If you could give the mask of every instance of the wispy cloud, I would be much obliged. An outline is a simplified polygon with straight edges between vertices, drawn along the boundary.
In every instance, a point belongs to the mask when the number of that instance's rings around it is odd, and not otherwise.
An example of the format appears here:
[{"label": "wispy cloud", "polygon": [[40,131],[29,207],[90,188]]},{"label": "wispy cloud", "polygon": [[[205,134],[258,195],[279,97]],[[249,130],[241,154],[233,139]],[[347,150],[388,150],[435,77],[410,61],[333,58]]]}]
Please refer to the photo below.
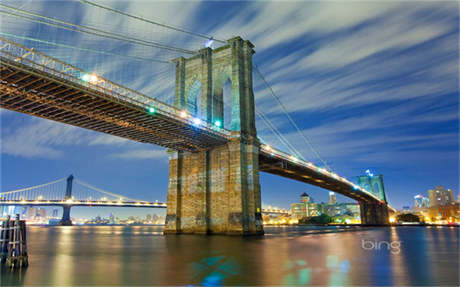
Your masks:
[{"label": "wispy cloud", "polygon": [[133,149],[133,150],[118,152],[120,153],[114,153],[110,155],[109,156],[109,157],[114,159],[135,160],[141,160],[162,159],[166,161],[167,161],[168,157],[166,152],[165,150],[151,149]]}]

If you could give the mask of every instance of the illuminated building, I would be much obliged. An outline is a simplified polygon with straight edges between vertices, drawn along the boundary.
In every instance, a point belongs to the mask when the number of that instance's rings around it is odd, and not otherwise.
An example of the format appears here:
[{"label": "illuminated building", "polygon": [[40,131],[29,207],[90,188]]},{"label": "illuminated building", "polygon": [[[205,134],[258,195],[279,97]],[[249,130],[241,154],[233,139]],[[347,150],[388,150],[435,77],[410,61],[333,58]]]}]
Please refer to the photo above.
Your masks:
[{"label": "illuminated building", "polygon": [[439,206],[443,206],[455,203],[454,197],[453,195],[453,191],[450,189],[445,190],[442,186],[435,186],[437,187],[433,190],[428,190],[429,201],[430,203],[430,207]]},{"label": "illuminated building", "polygon": [[334,192],[329,192],[329,202],[327,203],[331,204],[335,204],[337,203],[336,196]]},{"label": "illuminated building", "polygon": [[310,196],[306,193],[304,192],[301,196],[301,202],[304,203],[310,202]]},{"label": "illuminated building", "polygon": [[304,192],[301,196],[301,202],[291,204],[291,213],[293,218],[299,219],[307,217],[317,216],[321,213],[319,208],[319,204],[313,203],[309,195],[305,193]]},{"label": "illuminated building", "polygon": [[47,213],[46,209],[42,208],[37,208],[36,212],[36,216],[41,218],[45,218],[47,214]]},{"label": "illuminated building", "polygon": [[322,207],[323,213],[328,215],[332,217],[346,215],[356,217],[360,217],[360,208],[358,204],[354,203],[338,203],[334,204],[323,204]]},{"label": "illuminated building", "polygon": [[28,219],[35,219],[36,215],[36,209],[34,207],[30,207],[28,210]]},{"label": "illuminated building", "polygon": [[413,205],[417,208],[425,208],[430,206],[429,202],[430,204],[429,198],[423,196],[419,194],[419,195],[414,196],[414,201],[415,205]]}]

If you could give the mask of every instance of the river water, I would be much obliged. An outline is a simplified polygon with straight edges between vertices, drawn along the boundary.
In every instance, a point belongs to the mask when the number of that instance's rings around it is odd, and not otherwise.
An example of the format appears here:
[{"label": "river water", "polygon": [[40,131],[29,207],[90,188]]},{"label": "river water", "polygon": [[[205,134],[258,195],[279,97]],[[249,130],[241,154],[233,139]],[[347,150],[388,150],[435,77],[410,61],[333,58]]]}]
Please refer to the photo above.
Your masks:
[{"label": "river water", "polygon": [[90,226],[50,227],[28,226],[29,267],[21,271],[1,270],[1,286],[14,285],[124,285],[183,285],[204,286],[227,285],[322,285],[418,285],[459,285],[459,227],[376,227],[372,228],[354,227],[265,227],[266,236],[260,237],[243,237],[180,235],[162,236],[162,227],[148,226]]}]

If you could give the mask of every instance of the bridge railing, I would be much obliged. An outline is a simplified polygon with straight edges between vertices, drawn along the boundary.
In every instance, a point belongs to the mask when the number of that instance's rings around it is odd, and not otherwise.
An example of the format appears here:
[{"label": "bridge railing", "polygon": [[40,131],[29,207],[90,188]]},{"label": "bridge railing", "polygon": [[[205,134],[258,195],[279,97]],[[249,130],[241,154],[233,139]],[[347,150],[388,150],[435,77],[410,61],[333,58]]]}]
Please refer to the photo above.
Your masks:
[{"label": "bridge railing", "polygon": [[372,193],[357,185],[345,178],[340,176],[333,172],[328,171],[328,170],[317,166],[310,162],[305,161],[296,157],[295,156],[276,149],[266,144],[262,144],[261,147],[262,151],[271,156],[279,158],[290,162],[307,168],[318,173],[345,183],[355,190],[358,190],[370,196],[379,201],[383,201]]},{"label": "bridge railing", "polygon": [[34,68],[52,75],[103,93],[112,97],[120,101],[128,102],[141,107],[147,111],[151,108],[155,108],[155,113],[157,113],[173,117],[185,123],[197,126],[209,132],[221,135],[228,138],[232,137],[231,131],[202,120],[197,124],[196,118],[190,114],[177,108],[142,94],[136,91],[118,84],[94,74],[88,72],[64,62],[41,53],[32,48],[30,49],[0,36],[0,55],[5,58],[25,65]]}]

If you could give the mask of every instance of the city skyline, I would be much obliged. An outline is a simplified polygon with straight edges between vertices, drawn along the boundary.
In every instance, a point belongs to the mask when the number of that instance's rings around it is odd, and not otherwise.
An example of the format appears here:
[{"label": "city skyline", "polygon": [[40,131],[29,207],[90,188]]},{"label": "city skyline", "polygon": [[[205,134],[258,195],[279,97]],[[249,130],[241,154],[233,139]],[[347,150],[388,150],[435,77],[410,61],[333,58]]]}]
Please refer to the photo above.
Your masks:
[{"label": "city skyline", "polygon": [[[412,202],[414,194],[422,193],[436,185],[448,186],[458,195],[458,68],[454,59],[457,55],[458,31],[456,14],[450,3],[435,6],[428,3],[415,6],[393,2],[385,4],[375,3],[356,6],[349,11],[355,18],[339,17],[325,23],[325,15],[333,15],[340,8],[326,4],[305,5],[290,3],[283,7],[268,5],[261,9],[260,3],[241,3],[231,8],[225,3],[194,3],[180,4],[182,13],[173,16],[177,25],[186,25],[220,38],[230,38],[234,32],[233,25],[245,23],[242,36],[255,44],[255,61],[273,84],[276,92],[315,147],[337,172],[353,181],[368,169],[384,176],[388,202],[397,208]],[[72,174],[111,191],[148,200],[165,201],[168,179],[168,160],[165,150],[151,145],[136,143],[122,139],[1,109],[2,153],[1,190],[5,191],[37,184]],[[117,71],[125,62],[119,59],[110,63],[106,57],[92,64],[93,56],[72,51],[76,65],[114,79],[127,86],[167,101],[173,96],[174,69],[140,62],[131,76]],[[304,191],[327,203],[328,191],[302,183],[261,173],[262,203],[286,207]],[[52,16],[60,9],[59,17],[73,23],[87,23],[98,26],[115,16],[98,10],[90,10],[75,2],[50,5],[50,1],[27,2],[5,1],[10,5]],[[2,16],[2,32],[46,40],[52,35],[57,42],[73,44],[70,33]],[[267,92],[256,87],[256,100],[259,107],[270,112],[279,127],[309,159],[318,162],[305,144],[300,142],[281,112],[274,109]],[[129,10],[142,11],[144,17],[167,21],[179,4],[160,5],[154,9],[142,3],[113,2],[114,7],[121,6]],[[117,23],[128,31],[147,33],[147,28],[139,23],[115,17]],[[166,55],[116,46],[109,42],[111,49],[119,54],[136,53],[166,58]],[[68,51],[40,44],[36,48],[65,61]],[[297,10],[310,15],[309,9],[316,12],[300,22],[306,30],[294,29],[297,21],[289,16]],[[79,36],[79,41],[100,49],[107,43]],[[275,140],[265,127],[258,125],[258,133],[265,141]],[[181,38],[174,41],[196,48],[205,44]],[[373,33],[389,23],[393,23],[387,34]],[[278,9],[279,19],[264,17]],[[256,18],[258,24],[242,21],[248,16]],[[151,76],[164,71],[162,78],[152,81]],[[219,18],[232,20],[220,25],[214,25]],[[165,32],[153,31],[167,39],[171,36]],[[337,193],[338,201],[350,201]],[[240,15],[241,8],[247,8],[246,14]],[[391,85],[385,83],[390,79],[395,79]],[[22,41],[29,46],[36,42]]]}]

